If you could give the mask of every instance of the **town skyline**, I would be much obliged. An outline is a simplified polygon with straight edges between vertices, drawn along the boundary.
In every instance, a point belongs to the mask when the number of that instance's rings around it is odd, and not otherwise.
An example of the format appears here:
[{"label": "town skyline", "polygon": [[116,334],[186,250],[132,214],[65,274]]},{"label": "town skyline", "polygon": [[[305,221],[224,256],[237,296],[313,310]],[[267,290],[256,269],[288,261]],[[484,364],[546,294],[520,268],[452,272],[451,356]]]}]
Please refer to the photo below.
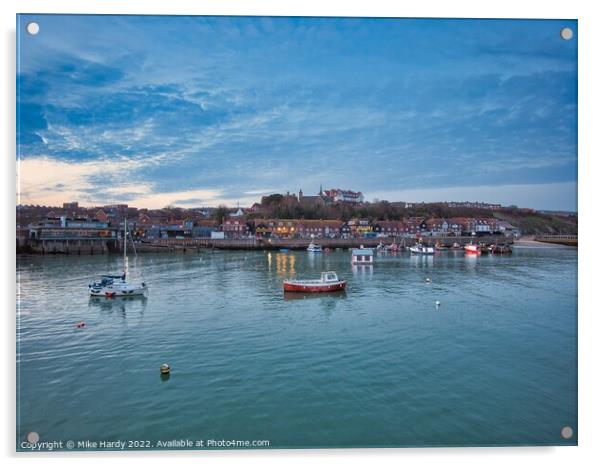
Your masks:
[{"label": "town skyline", "polygon": [[[261,197],[257,201],[250,205],[230,204],[206,205],[198,205],[180,206],[172,204],[152,206],[150,207],[137,205],[132,203],[113,203],[109,202],[83,203],[78,200],[65,200],[56,204],[26,203],[17,203],[17,207],[22,206],[37,206],[51,208],[64,209],[69,205],[75,205],[79,208],[83,208],[87,209],[96,208],[102,209],[102,207],[123,205],[140,210],[159,210],[173,208],[177,208],[185,210],[196,210],[226,208],[230,210],[242,209],[247,210],[260,203]],[[551,209],[540,209],[527,205],[506,204],[477,200],[444,200],[422,201],[392,201],[385,199],[374,199],[372,200],[367,200],[362,204],[374,204],[380,202],[386,202],[392,204],[405,204],[409,206],[420,205],[444,205],[450,207],[461,207],[487,209],[506,208],[516,207],[520,209],[530,209],[534,211],[549,212],[564,212],[574,214],[578,214],[577,210]],[[296,193],[285,192],[287,193],[267,193],[266,196],[275,195],[292,195]]]},{"label": "town skyline", "polygon": [[416,202],[446,199],[485,199],[489,202],[553,210],[577,211],[577,40],[562,41],[558,30],[569,25],[577,33],[576,20],[486,20],[212,17],[134,17],[22,15],[19,22],[39,21],[43,26],[37,36],[21,35],[17,101],[18,203],[56,205],[74,198],[86,206],[103,202],[128,203],[142,207],[251,204],[256,197],[298,186],[318,186],[321,181],[336,186],[361,186],[367,199]]}]

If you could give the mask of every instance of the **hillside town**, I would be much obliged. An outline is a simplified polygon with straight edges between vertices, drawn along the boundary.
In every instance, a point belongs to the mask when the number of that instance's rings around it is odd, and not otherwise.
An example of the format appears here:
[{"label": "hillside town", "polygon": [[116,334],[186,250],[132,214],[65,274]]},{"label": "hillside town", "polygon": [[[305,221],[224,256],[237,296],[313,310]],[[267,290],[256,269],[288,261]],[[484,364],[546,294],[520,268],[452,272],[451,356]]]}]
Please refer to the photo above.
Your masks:
[{"label": "hillside town", "polygon": [[362,193],[349,190],[335,189],[323,190],[321,186],[317,195],[305,195],[301,189],[297,194],[273,194],[263,197],[249,208],[224,206],[188,209],[170,206],[160,209],[137,208],[126,204],[111,204],[94,207],[80,206],[78,202],[68,202],[59,207],[17,205],[17,250],[26,250],[42,243],[46,246],[55,243],[90,244],[93,252],[95,246],[117,241],[122,237],[125,219],[133,241],[150,243],[165,239],[209,238],[214,239],[277,238],[303,239],[326,238],[401,238],[497,235],[516,237],[522,234],[519,226],[503,219],[503,212],[512,211],[531,216],[537,215],[536,211],[479,202],[412,203],[379,201],[366,202]]}]

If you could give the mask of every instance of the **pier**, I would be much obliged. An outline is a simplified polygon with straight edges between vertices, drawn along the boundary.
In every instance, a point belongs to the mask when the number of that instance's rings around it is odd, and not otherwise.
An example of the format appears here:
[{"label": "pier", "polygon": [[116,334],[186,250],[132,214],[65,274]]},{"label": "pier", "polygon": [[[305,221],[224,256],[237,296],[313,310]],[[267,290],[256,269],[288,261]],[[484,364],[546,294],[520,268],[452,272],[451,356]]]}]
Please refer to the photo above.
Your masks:
[{"label": "pier", "polygon": [[578,247],[578,235],[538,235],[533,237],[534,241],[546,243],[557,244],[569,246],[573,246]]}]

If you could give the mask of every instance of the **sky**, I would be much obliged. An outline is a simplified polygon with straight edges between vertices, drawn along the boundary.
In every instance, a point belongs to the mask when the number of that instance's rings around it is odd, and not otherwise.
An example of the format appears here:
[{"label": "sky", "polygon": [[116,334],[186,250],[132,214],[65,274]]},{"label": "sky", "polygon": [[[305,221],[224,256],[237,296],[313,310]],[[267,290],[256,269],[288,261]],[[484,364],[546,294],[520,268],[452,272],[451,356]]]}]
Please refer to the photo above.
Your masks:
[{"label": "sky", "polygon": [[[291,192],[317,193],[319,186],[363,191],[366,200],[410,201],[481,201],[552,210],[577,210],[577,22],[573,20],[480,20],[146,16],[20,15],[17,19],[17,135],[18,203],[56,206],[71,200],[87,206],[120,203],[149,208],[231,205],[250,206],[265,194]],[[24,31],[30,21],[39,22],[39,34],[32,36]],[[563,26],[575,31],[570,42],[559,36]]]}]

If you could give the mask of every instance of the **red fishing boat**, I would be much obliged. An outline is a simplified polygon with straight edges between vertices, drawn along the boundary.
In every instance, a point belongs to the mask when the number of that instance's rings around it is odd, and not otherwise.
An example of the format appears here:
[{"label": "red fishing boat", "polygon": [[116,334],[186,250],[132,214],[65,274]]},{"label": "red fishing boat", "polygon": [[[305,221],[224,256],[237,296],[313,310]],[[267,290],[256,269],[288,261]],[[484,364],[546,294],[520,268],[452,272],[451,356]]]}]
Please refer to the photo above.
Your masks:
[{"label": "red fishing boat", "polygon": [[307,280],[284,280],[283,287],[285,292],[309,292],[313,293],[318,292],[327,292],[340,291],[345,289],[347,281],[345,280],[340,280],[335,272],[330,271],[328,272],[321,272],[321,279]]},{"label": "red fishing boat", "polygon": [[464,246],[465,253],[470,254],[481,254],[481,247],[478,245],[473,243],[469,243]]}]

